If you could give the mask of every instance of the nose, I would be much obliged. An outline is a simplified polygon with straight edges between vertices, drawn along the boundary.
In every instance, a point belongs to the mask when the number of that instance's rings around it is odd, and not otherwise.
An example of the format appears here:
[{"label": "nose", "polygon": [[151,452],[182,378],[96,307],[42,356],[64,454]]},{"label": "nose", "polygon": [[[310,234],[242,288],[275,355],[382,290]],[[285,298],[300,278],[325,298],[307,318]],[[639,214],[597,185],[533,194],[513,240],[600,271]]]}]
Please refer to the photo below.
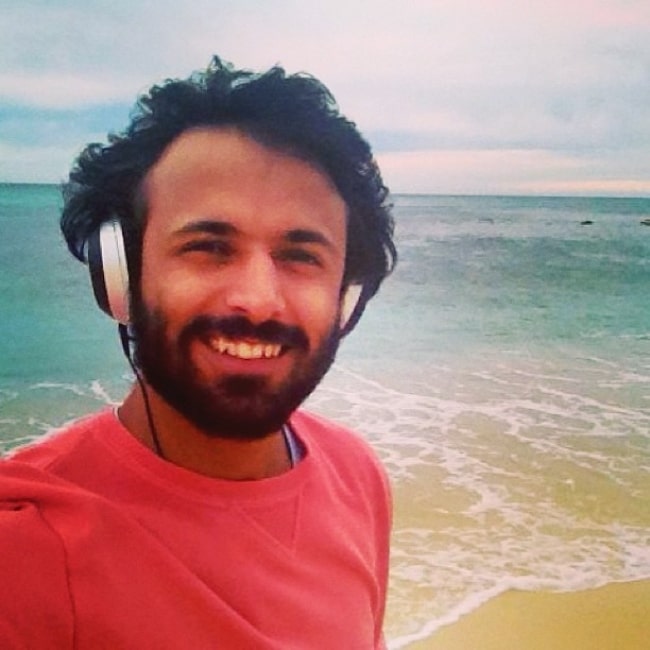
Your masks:
[{"label": "nose", "polygon": [[262,252],[256,252],[248,256],[234,269],[232,280],[227,289],[226,305],[232,312],[247,316],[251,322],[258,323],[278,318],[285,308],[286,304],[284,298],[278,270],[271,256]]}]

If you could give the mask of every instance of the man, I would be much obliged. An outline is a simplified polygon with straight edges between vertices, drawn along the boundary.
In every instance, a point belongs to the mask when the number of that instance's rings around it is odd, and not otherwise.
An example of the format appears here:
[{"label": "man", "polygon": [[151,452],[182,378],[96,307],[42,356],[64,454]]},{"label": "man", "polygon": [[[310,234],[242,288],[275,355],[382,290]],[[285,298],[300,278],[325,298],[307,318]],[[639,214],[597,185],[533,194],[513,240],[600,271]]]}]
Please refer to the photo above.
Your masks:
[{"label": "man", "polygon": [[216,58],[204,73],[158,86],[142,99],[128,129],[105,145],[90,145],[80,156],[65,188],[62,229],[72,253],[89,264],[99,306],[118,320],[123,346],[138,380],[120,407],[91,415],[0,462],[0,648],[99,648],[366,649],[382,647],[390,520],[389,492],[384,474],[368,447],[356,435],[298,408],[332,364],[341,337],[349,332],[393,265],[396,257],[386,191],[365,140],[338,112],[329,92],[311,76],[286,74],[278,67],[260,75],[234,69]]}]

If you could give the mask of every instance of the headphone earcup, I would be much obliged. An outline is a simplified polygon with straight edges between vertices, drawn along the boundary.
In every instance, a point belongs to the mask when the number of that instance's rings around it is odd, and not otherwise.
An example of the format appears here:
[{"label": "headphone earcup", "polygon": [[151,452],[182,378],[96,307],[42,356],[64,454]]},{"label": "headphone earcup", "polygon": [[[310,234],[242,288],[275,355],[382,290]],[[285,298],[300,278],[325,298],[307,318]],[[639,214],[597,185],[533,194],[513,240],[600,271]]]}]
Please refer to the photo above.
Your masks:
[{"label": "headphone earcup", "polygon": [[340,331],[342,336],[351,331],[361,315],[363,308],[361,298],[363,294],[363,285],[359,284],[351,284],[346,287],[341,299],[340,314]]},{"label": "headphone earcup", "polygon": [[129,276],[122,228],[119,220],[113,219],[103,223],[99,229],[88,239],[87,248],[87,258],[94,294],[99,307],[110,316],[122,324],[128,324],[130,320],[129,299]]}]

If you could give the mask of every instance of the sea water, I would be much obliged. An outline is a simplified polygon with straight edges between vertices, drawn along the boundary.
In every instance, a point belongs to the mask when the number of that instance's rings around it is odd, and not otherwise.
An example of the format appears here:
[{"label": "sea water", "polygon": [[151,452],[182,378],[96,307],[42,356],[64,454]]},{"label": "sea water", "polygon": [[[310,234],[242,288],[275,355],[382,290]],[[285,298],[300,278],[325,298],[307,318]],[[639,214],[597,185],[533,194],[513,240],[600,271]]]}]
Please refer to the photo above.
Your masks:
[{"label": "sea water", "polygon": [[[391,650],[405,648],[507,588],[570,590],[650,576],[650,300],[650,225],[650,199],[408,196],[394,196],[400,263],[353,332],[343,343],[334,367],[309,402],[309,407],[356,428],[374,445],[390,475],[394,489],[395,517],[386,634]],[[9,449],[83,413],[120,400],[132,380],[121,354],[114,324],[94,306],[86,269],[69,256],[56,227],[61,203],[57,187],[0,185],[0,449]]]}]

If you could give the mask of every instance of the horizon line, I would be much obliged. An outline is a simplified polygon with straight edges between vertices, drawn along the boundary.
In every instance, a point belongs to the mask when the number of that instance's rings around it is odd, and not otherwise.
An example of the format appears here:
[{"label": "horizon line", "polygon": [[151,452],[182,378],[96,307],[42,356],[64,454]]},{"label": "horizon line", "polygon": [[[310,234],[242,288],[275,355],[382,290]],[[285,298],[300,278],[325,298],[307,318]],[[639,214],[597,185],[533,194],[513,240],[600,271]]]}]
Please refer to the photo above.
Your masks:
[{"label": "horizon line", "polygon": [[[388,196],[427,196],[469,198],[556,198],[560,199],[575,198],[610,199],[637,199],[650,200],[650,194],[622,194],[600,193],[533,193],[475,192],[449,192],[433,191],[429,192],[415,191],[391,191]],[[0,186],[61,186],[65,182],[33,181],[6,181],[0,180]]]}]

